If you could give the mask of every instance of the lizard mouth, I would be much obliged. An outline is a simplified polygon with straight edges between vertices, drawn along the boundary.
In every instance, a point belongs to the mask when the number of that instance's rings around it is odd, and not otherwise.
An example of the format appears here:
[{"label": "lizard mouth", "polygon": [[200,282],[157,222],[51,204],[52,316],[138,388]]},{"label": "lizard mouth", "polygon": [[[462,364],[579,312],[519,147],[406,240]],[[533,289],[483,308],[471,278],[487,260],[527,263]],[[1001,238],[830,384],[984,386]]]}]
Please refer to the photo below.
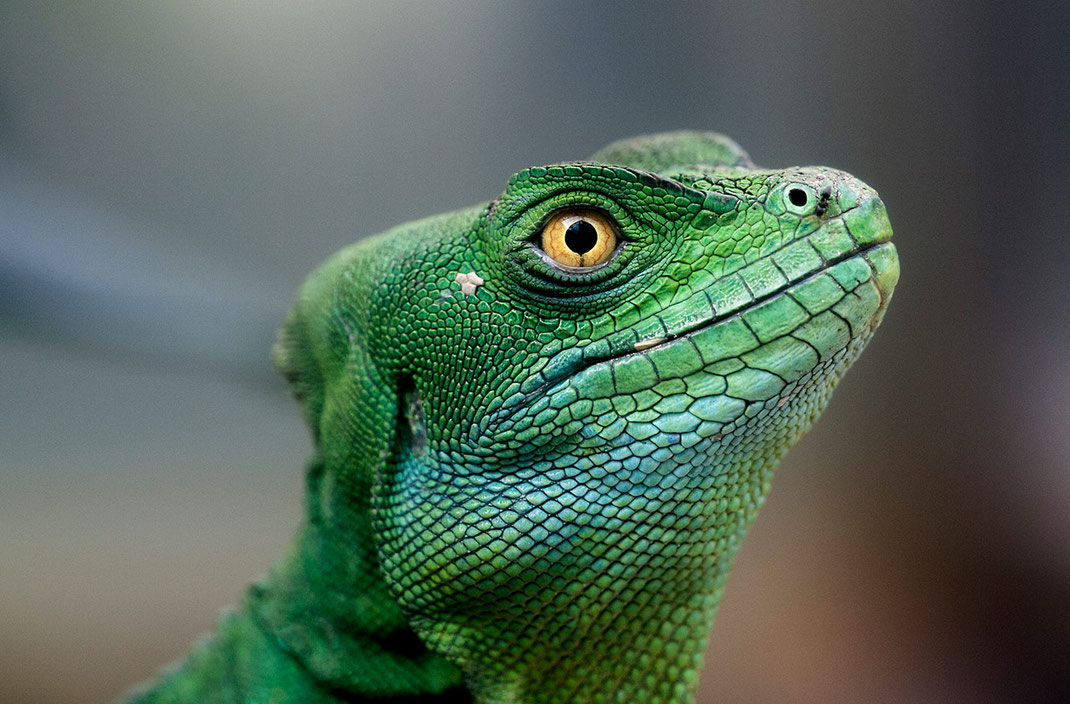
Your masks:
[{"label": "lizard mouth", "polygon": [[[707,370],[710,379],[732,373],[716,368],[735,359],[741,367],[752,363],[747,358],[758,354],[759,368],[766,368],[787,385],[811,370],[814,363],[830,363],[843,348],[870,335],[882,318],[899,275],[895,245],[888,241],[889,236],[862,244],[839,256],[826,259],[822,266],[760,297],[675,330],[662,338],[598,355],[586,355],[576,348],[543,368],[539,382],[508,398],[482,422],[478,444],[501,442],[509,446],[538,437],[551,437],[539,430],[562,406],[651,391],[669,380],[690,378]],[[809,347],[811,362],[782,356],[784,348]],[[776,307],[785,305],[795,311],[791,316],[782,317]],[[750,324],[762,318],[775,324],[764,327]],[[573,418],[573,423],[589,414],[590,406]]]},{"label": "lizard mouth", "polygon": [[[699,368],[739,354],[730,350],[716,350],[714,356],[700,353],[701,338],[766,305],[776,305],[776,301],[786,296],[796,296],[805,289],[821,285],[817,279],[838,276],[846,281],[853,277],[857,285],[873,280],[879,293],[879,304],[866,320],[844,320],[853,338],[874,327],[874,323],[880,320],[898,278],[898,263],[889,228],[871,241],[832,258],[827,258],[819,269],[814,270],[746,303],[679,328],[662,337],[636,343],[631,347],[598,355],[584,354],[578,349],[542,371],[542,382],[509,400],[494,414],[499,421],[545,396],[551,396],[569,384],[583,385],[582,376],[643,356],[653,359],[663,350],[681,345],[691,345],[698,354]],[[662,380],[687,373],[678,369],[664,375],[655,367],[651,386]],[[848,289],[839,284],[838,298],[849,295]],[[757,346],[770,341],[767,336],[757,336]],[[810,312],[815,315],[821,312],[820,303]],[[865,278],[857,278],[862,269],[859,264],[865,267]],[[832,308],[836,300],[829,300],[824,309]],[[793,330],[781,331],[778,336],[790,334]]]},{"label": "lizard mouth", "polygon": [[[839,256],[826,260],[821,268],[795,279],[744,304],[719,312],[712,316],[678,328],[667,335],[639,341],[632,348],[599,355],[586,355],[562,366],[536,390],[534,396],[547,391],[556,384],[596,365],[635,355],[644,354],[692,337],[728,321],[745,316],[748,312],[760,308],[784,295],[789,295],[806,287],[816,280],[851,262],[865,261],[870,270],[869,278],[875,281],[881,296],[880,312],[886,307],[899,272],[895,252],[895,246],[889,242],[891,234],[890,230],[877,241],[844,252]],[[853,328],[863,321],[848,321]]]},{"label": "lizard mouth", "polygon": [[875,264],[868,256],[876,250],[883,248],[893,252],[895,247],[886,241],[870,244],[848,252],[826,261],[825,265],[805,276],[789,282],[767,293],[757,297],[748,303],[728,310],[681,328],[662,337],[636,342],[633,350],[627,350],[599,357],[592,357],[586,360],[587,364],[574,372],[578,372],[588,366],[645,352],[695,334],[746,314],[781,296],[788,295],[833,270],[839,265],[851,261],[865,261],[872,271],[870,277],[877,281],[881,297],[881,310],[886,305],[891,293],[891,286],[882,285],[882,273],[880,264]]}]

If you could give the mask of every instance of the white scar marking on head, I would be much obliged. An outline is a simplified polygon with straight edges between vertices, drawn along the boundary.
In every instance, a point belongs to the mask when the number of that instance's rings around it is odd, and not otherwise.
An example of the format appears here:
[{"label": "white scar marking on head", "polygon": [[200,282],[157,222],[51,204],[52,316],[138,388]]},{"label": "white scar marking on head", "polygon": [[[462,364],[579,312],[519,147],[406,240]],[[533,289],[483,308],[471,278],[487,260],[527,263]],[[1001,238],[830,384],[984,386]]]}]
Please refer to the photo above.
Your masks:
[{"label": "white scar marking on head", "polygon": [[473,271],[468,273],[457,273],[455,277],[455,282],[460,284],[461,292],[466,296],[474,295],[479,286],[483,284],[484,280]]}]

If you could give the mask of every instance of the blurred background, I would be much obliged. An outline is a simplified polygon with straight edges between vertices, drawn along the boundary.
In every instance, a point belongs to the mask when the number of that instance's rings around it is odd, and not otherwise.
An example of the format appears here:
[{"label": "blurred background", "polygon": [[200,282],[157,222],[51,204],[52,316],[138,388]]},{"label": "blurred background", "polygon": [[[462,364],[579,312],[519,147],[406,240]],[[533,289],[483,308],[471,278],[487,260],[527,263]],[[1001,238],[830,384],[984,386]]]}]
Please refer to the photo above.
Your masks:
[{"label": "blurred background", "polygon": [[1064,2],[757,1],[725,3],[340,3],[5,0],[0,6],[0,702],[104,702],[180,655],[286,546],[299,519],[302,464],[310,445],[296,408],[267,362],[272,337],[304,275],[337,248],[395,224],[490,199],[522,167],[584,157],[620,137],[679,128],[716,129],[736,138],[762,165],[828,164],[852,172],[881,191],[895,227],[904,272],[887,320],[817,426],[787,459],[733,571],[703,674],[700,702],[1070,702],[1070,6]]}]

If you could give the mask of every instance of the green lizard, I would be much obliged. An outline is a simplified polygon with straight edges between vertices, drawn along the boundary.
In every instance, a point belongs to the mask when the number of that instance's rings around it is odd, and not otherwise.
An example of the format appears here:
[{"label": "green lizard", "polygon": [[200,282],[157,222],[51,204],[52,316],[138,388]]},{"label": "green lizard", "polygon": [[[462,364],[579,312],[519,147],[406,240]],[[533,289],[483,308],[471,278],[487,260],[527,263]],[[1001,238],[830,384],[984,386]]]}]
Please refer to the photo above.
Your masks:
[{"label": "green lizard", "polygon": [[617,142],[585,161],[520,171],[490,204],[407,224],[342,250],[308,279],[277,341],[274,360],[300,403],[315,445],[307,470],[306,516],[291,551],[191,655],[130,700],[138,702],[542,702],[691,702],[712,621],[735,553],[762,503],[778,460],[814,422],[841,376],[862,350],[883,316],[899,272],[885,207],[872,189],[843,172],[825,168],[757,169],[739,147],[720,134],[680,132]]}]

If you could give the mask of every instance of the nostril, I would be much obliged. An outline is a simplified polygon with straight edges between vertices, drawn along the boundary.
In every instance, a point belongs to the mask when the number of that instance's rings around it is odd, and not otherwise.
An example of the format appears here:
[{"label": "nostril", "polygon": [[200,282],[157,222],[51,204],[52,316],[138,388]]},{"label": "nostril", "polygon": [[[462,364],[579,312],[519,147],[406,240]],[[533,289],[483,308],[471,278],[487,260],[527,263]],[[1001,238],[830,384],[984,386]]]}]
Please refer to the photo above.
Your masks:
[{"label": "nostril", "polygon": [[817,202],[817,196],[812,188],[804,183],[791,183],[785,185],[781,194],[782,202],[787,211],[797,216],[804,217],[812,214]]}]

